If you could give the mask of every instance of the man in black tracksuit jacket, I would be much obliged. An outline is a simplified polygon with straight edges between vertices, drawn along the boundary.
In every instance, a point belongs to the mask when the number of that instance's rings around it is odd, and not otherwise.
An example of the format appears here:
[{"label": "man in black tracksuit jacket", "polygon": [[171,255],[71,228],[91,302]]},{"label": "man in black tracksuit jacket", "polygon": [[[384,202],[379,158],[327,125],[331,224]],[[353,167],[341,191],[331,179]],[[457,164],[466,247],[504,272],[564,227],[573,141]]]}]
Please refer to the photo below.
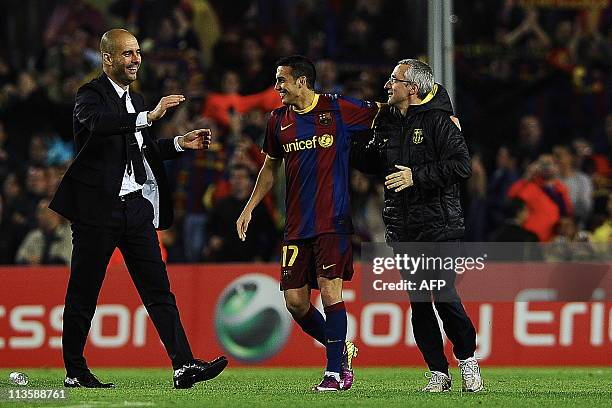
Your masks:
[{"label": "man in black tracksuit jacket", "polygon": [[[374,124],[374,135],[365,143],[355,139],[351,154],[352,165],[362,172],[386,176],[383,217],[386,228],[386,239],[389,244],[404,242],[457,242],[463,237],[465,229],[459,194],[459,183],[471,175],[470,157],[446,90],[434,81],[431,67],[417,60],[401,60],[384,86],[389,95],[388,104],[382,106]],[[451,382],[448,373],[448,362],[444,354],[442,338],[430,299],[432,295],[438,313],[443,323],[445,332],[454,345],[454,354],[460,361],[464,391],[479,391],[483,388],[479,369],[474,354],[476,346],[475,330],[462,305],[454,286],[454,271],[442,296],[439,292],[415,293],[410,291],[413,328],[416,342],[432,373],[430,381],[423,391],[438,392],[450,389]]]}]

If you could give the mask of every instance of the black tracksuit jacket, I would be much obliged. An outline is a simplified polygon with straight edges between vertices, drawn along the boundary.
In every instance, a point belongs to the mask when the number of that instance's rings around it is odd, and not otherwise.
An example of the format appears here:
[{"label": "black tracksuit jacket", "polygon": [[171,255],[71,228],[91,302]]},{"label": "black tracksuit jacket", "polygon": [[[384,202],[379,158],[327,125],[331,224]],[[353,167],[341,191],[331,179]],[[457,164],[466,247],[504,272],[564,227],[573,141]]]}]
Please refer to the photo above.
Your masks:
[{"label": "black tracksuit jacket", "polygon": [[406,166],[412,169],[414,185],[397,192],[385,188],[383,218],[386,228],[386,238],[388,242],[409,242],[416,241],[435,242],[462,239],[465,230],[463,213],[460,202],[460,182],[470,177],[471,173],[470,157],[462,132],[451,119],[453,112],[449,96],[441,85],[437,84],[420,105],[411,105],[404,117],[397,109],[384,104],[374,123],[373,132],[367,140],[356,138],[353,142],[351,153],[352,166],[365,173],[385,176],[397,171],[396,165]]}]

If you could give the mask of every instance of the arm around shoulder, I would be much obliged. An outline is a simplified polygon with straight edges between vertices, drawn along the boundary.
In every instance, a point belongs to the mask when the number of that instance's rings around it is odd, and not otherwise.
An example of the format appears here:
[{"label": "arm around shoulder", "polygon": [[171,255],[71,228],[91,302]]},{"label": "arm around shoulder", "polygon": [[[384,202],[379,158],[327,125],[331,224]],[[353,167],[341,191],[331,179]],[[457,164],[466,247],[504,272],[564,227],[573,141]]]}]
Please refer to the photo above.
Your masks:
[{"label": "arm around shoulder", "polygon": [[353,137],[350,153],[350,166],[366,174],[373,175],[378,175],[383,171],[382,166],[382,161],[381,146],[374,132],[367,132]]}]

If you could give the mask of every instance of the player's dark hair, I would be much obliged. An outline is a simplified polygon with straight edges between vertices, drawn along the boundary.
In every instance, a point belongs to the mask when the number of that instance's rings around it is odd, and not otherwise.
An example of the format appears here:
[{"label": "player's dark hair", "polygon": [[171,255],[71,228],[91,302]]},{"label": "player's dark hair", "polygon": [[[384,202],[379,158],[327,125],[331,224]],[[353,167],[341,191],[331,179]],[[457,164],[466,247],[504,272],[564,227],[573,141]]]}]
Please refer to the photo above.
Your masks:
[{"label": "player's dark hair", "polygon": [[280,59],[276,62],[276,67],[283,66],[292,67],[292,76],[297,79],[302,76],[306,77],[306,84],[309,89],[314,89],[314,85],[316,80],[316,70],[314,65],[312,61],[305,57],[300,55],[291,55],[293,56],[284,57]]}]

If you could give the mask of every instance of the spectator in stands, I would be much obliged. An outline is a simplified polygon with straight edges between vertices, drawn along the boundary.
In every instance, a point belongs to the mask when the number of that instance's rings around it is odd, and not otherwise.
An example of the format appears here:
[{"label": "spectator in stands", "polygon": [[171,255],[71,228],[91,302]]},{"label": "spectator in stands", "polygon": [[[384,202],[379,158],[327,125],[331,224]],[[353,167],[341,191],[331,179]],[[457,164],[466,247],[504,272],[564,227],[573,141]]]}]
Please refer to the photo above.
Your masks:
[{"label": "spectator in stands", "polygon": [[560,172],[560,180],[567,186],[569,194],[574,210],[574,215],[578,222],[579,227],[585,226],[591,214],[593,206],[593,184],[591,179],[584,173],[576,169],[576,160],[574,152],[568,146],[556,146],[553,150],[555,160]]},{"label": "spectator in stands", "polygon": [[592,241],[595,243],[601,243],[612,244],[612,193],[609,193],[607,201],[606,210],[607,214],[603,223],[595,229],[592,235]]},{"label": "spectator in stands", "polygon": [[554,29],[554,35],[552,47],[547,58],[548,62],[555,68],[570,74],[573,70],[576,63],[576,50],[578,43],[580,30],[578,29],[579,23],[575,24],[573,20],[563,19],[557,23]]},{"label": "spectator in stands", "polygon": [[523,225],[528,217],[529,213],[526,203],[520,199],[508,199],[503,206],[503,211],[506,218],[503,225],[502,225],[491,234],[489,240],[493,242],[538,242],[538,238],[536,234],[524,228]]},{"label": "spectator in stands", "polygon": [[467,208],[466,227],[466,241],[481,242],[485,240],[487,216],[487,204],[486,200],[487,188],[487,177],[486,170],[482,162],[481,153],[476,153],[472,155],[470,162],[471,168],[471,176],[467,181],[467,195],[469,198],[469,204]]},{"label": "spectator in stands", "polygon": [[[49,99],[44,89],[40,88],[34,73],[22,71],[18,76],[14,92],[9,95],[5,111],[3,117],[10,119],[8,122],[5,122],[6,130],[9,135],[11,144],[17,154],[23,157],[27,157],[30,136],[50,126],[53,121],[53,104]],[[34,121],[32,117],[34,111],[36,115]]]},{"label": "spectator in stands", "polygon": [[596,250],[591,244],[589,234],[585,231],[580,229],[573,217],[562,217],[559,221],[556,227],[556,233],[551,244],[544,247],[546,255],[546,259],[550,261],[568,261],[593,260]]},{"label": "spectator in stands", "polygon": [[37,207],[40,200],[47,197],[48,191],[48,182],[45,167],[31,165],[26,169],[25,192],[23,199],[22,208],[19,209],[19,213],[22,214],[25,219],[24,228],[25,226],[27,232],[37,226],[36,217]]},{"label": "spectator in stands", "polygon": [[[590,27],[580,29],[579,37],[576,48],[576,58],[578,66],[574,74],[575,85],[580,93],[587,95],[603,95],[606,84],[606,76],[605,72],[609,70],[612,63],[612,45],[609,38],[605,37],[595,24]],[[608,8],[608,15],[610,12]],[[606,20],[602,18],[601,21]]]},{"label": "spectator in stands", "polygon": [[360,255],[360,244],[363,242],[385,242],[385,228],[380,214],[382,214],[382,200],[378,199],[385,193],[380,183],[372,183],[370,178],[361,172],[353,170],[351,173],[350,183],[350,187],[352,215],[354,230],[353,240],[355,255]]},{"label": "spectator in stands", "polygon": [[38,227],[28,233],[17,251],[16,262],[20,264],[38,265],[61,264],[67,265],[70,263],[72,248],[72,244],[71,240],[72,236],[69,225],[56,213],[48,208],[49,203],[49,199],[41,199],[38,204],[36,215]]},{"label": "spectator in stands", "polygon": [[338,72],[336,63],[329,59],[324,59],[316,62],[317,81],[314,88],[319,92],[324,93],[329,93],[334,94],[343,92],[343,88],[338,82]]},{"label": "spectator in stands", "polygon": [[250,94],[260,92],[273,85],[273,78],[267,73],[271,71],[267,65],[266,57],[263,46],[257,38],[253,37],[246,37],[242,43],[242,69],[240,70],[243,83],[242,88],[245,94]]},{"label": "spectator in stands", "polygon": [[538,47],[545,48],[550,46],[550,39],[548,35],[544,30],[539,23],[539,14],[535,7],[529,7],[524,10],[524,16],[522,22],[515,28],[507,33],[503,38],[504,43],[509,47],[513,47],[522,42],[532,42],[531,47]]},{"label": "spectator in stands", "polygon": [[[206,226],[215,186],[224,179],[228,160],[229,160],[224,141],[216,137],[208,150],[187,151],[173,163],[172,172],[170,179],[174,181],[174,207],[178,222],[176,234],[184,249],[183,257],[186,262],[197,262],[201,261],[203,247],[208,238]],[[213,134],[220,135],[215,122],[201,116],[196,112],[189,112],[192,104],[189,100],[187,105],[178,110],[173,119],[169,134],[182,134],[184,130],[191,129],[195,126],[210,128]],[[174,253],[174,259],[181,259]]]},{"label": "spectator in stands", "polygon": [[45,167],[31,165],[27,170],[26,183],[26,192],[28,199],[34,203],[33,207],[37,206],[39,200],[47,196],[48,182],[46,175]]},{"label": "spectator in stands", "polygon": [[45,138],[43,134],[36,134],[30,138],[29,152],[28,156],[30,166],[44,167],[47,163],[47,149],[46,142]]},{"label": "spectator in stands", "polygon": [[498,149],[496,157],[496,166],[488,181],[487,192],[487,210],[488,220],[487,224],[494,228],[503,224],[508,217],[503,207],[505,206],[507,194],[510,186],[520,178],[518,166],[519,158],[516,151],[512,146],[504,145]]},{"label": "spectator in stands", "polygon": [[277,250],[276,246],[279,236],[264,206],[258,206],[256,210],[252,221],[249,226],[249,233],[253,238],[243,243],[229,226],[233,224],[241,213],[251,193],[254,183],[253,176],[249,169],[243,166],[235,166],[229,171],[230,195],[215,204],[210,214],[208,225],[209,239],[204,250],[204,260],[216,262],[235,262],[268,261],[272,255]]},{"label": "spectator in stands", "polygon": [[400,42],[395,38],[386,38],[381,45],[382,57],[381,57],[383,61],[388,64],[391,64],[401,59],[401,51]]},{"label": "spectator in stands", "polygon": [[605,118],[603,124],[600,129],[597,129],[594,138],[595,149],[596,153],[602,154],[609,157],[609,159],[612,159],[612,113],[608,113]]},{"label": "spectator in stands", "polygon": [[2,101],[4,98],[2,97],[5,91],[5,86],[10,85],[13,80],[15,75],[14,71],[6,59],[0,56],[0,107],[2,107]]},{"label": "spectator in stands", "polygon": [[49,10],[50,14],[43,35],[44,44],[47,48],[57,44],[65,38],[69,38],[80,24],[85,24],[98,34],[104,30],[106,23],[104,16],[96,7],[83,0],[71,0],[64,2],[58,2],[54,8]]},{"label": "spectator in stands", "polygon": [[[265,157],[261,152],[261,147],[255,144],[251,134],[246,133],[247,118],[256,117],[256,113],[248,115],[243,115],[235,112],[231,112],[230,126],[227,141],[227,146],[230,156],[229,165],[239,164],[248,167],[252,173],[257,173],[263,162]],[[265,124],[264,127],[258,126],[254,129],[249,130],[258,132],[257,137],[265,131]]]},{"label": "spectator in stands", "polygon": [[275,47],[271,52],[271,59],[276,60],[288,55],[293,55],[297,53],[297,51],[295,43],[291,36],[287,34],[280,34],[277,39]]},{"label": "spectator in stands", "polygon": [[232,69],[232,70],[239,69],[241,64],[241,46],[240,46],[242,39],[240,30],[235,26],[230,25],[224,29],[223,34],[213,48],[213,57],[216,65],[210,68],[214,77],[215,66],[223,70]]},{"label": "spectator in stands", "polygon": [[374,52],[380,52],[376,49],[372,48],[369,37],[373,35],[372,28],[366,19],[361,15],[354,15],[348,20],[341,47],[342,51],[341,60],[347,62],[353,62],[368,61],[375,57]]},{"label": "spectator in stands", "polygon": [[10,173],[4,180],[1,198],[2,198],[2,217],[0,220],[0,264],[10,264],[14,263],[15,254],[21,242],[29,230],[27,215],[25,211],[26,205],[26,201],[23,187],[19,179],[15,173]]},{"label": "spectator in stands", "polygon": [[[235,113],[231,115],[230,126],[230,132],[228,136],[227,148],[230,153],[229,166],[240,166],[248,168],[251,174],[258,174],[259,170],[264,163],[265,157],[261,150],[263,136],[266,127],[268,115],[262,115],[260,110],[254,110],[245,115]],[[282,225],[280,218],[278,205],[275,203],[284,202],[284,186],[278,187],[264,197],[263,203],[269,215],[276,225]],[[218,185],[219,194],[216,194],[217,198],[222,198],[226,196],[229,188],[222,185]]]},{"label": "spectator in stands", "polygon": [[222,92],[209,92],[203,105],[202,110],[202,116],[216,121],[219,126],[225,127],[229,127],[232,113],[246,113],[253,109],[262,109],[269,111],[280,106],[278,95],[272,87],[258,93],[244,96],[239,94],[241,90],[241,78],[236,71],[228,70],[223,74],[221,82],[221,88]]},{"label": "spectator in stands", "polygon": [[573,217],[561,217],[555,228],[555,235],[552,242],[572,242],[576,240],[580,231],[578,226]]},{"label": "spectator in stands", "polygon": [[553,236],[555,226],[562,216],[572,216],[573,210],[567,188],[558,178],[558,170],[551,155],[541,155],[538,160],[530,165],[525,173],[524,178],[516,182],[511,186],[508,194],[509,198],[519,198],[525,202],[529,210],[529,214],[523,225],[524,228],[536,234],[540,241],[550,241]]},{"label": "spectator in stands", "polygon": [[572,147],[576,153],[576,168],[580,170],[592,178],[596,189],[601,186],[607,189],[607,179],[612,176],[612,170],[608,156],[608,155],[595,152],[591,143],[587,139],[579,138],[572,141]]},{"label": "spectator in stands", "polygon": [[537,116],[529,114],[522,117],[519,124],[519,130],[518,153],[522,160],[521,166],[521,170],[525,170],[527,164],[536,160],[543,152],[543,142],[542,127],[540,119]]},{"label": "spectator in stands", "polygon": [[200,47],[198,38],[191,26],[190,18],[186,15],[184,10],[180,7],[175,7],[170,15],[162,20],[155,41],[155,47],[157,51],[168,56],[176,54],[182,51],[195,50],[199,50]]},{"label": "spectator in stands", "polygon": [[364,100],[373,100],[380,99],[379,90],[380,77],[376,74],[374,70],[369,69],[365,69],[360,72],[358,77],[349,81],[345,87],[345,94],[347,94],[354,98]]},{"label": "spectator in stands", "polygon": [[12,153],[10,148],[7,143],[8,136],[4,126],[4,122],[0,120],[0,186],[4,181],[4,180],[16,165],[15,160],[14,153]]},{"label": "spectator in stands", "polygon": [[192,21],[193,13],[187,2],[181,2],[183,3],[173,8],[172,15],[176,29],[176,34],[177,45],[176,49],[182,51],[187,51],[191,52],[195,51],[199,51],[201,47],[199,39],[193,27]]}]

